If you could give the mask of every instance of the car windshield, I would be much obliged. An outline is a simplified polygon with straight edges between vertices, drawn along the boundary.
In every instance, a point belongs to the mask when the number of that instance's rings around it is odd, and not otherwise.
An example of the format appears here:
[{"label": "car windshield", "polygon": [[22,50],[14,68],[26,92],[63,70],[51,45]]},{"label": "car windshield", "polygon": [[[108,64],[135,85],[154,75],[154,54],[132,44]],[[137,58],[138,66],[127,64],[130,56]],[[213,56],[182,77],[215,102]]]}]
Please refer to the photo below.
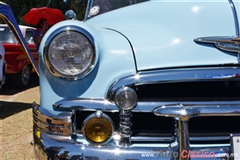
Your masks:
[{"label": "car windshield", "polygon": [[85,20],[101,14],[107,12],[120,8],[124,7],[138,3],[144,2],[149,0],[89,0],[88,3],[88,5],[85,16]]},{"label": "car windshield", "polygon": [[12,33],[10,29],[6,26],[7,27],[3,26],[0,26],[0,42],[11,43],[17,43],[18,42]]}]

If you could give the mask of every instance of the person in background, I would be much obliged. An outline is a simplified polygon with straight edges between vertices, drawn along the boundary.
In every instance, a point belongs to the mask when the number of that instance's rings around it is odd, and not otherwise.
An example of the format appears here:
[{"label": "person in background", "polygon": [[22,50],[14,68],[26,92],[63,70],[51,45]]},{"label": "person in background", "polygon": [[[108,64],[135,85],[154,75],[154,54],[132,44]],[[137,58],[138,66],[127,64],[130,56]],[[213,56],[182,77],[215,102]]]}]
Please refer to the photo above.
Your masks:
[{"label": "person in background", "polygon": [[42,39],[42,38],[46,32],[49,28],[49,25],[46,19],[45,18],[41,18],[38,23],[36,27],[37,28],[34,32],[33,37],[34,42],[36,45],[38,51],[40,43]]}]

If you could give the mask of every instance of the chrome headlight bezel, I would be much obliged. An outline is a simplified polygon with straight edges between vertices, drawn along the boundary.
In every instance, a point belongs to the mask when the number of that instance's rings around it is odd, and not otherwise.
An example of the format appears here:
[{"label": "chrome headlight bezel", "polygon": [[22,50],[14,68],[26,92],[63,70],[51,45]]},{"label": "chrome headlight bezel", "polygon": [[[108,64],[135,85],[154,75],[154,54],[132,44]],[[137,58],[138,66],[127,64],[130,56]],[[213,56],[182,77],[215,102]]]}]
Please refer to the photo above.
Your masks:
[{"label": "chrome headlight bezel", "polygon": [[[73,80],[77,80],[84,77],[90,73],[93,69],[95,66],[97,62],[97,58],[94,40],[93,36],[86,30],[83,28],[75,26],[65,26],[58,28],[58,29],[51,33],[45,43],[43,55],[46,66],[51,74],[57,77],[72,81]],[[55,39],[56,37],[57,39],[59,35],[66,33],[67,34],[71,33],[75,33],[78,34],[86,39],[89,44],[89,47],[91,47],[91,59],[90,59],[88,64],[81,72],[74,74],[67,74],[62,72],[52,64],[50,58],[49,58],[51,46],[50,46]],[[73,44],[73,46],[76,45],[77,47],[77,44]]]}]

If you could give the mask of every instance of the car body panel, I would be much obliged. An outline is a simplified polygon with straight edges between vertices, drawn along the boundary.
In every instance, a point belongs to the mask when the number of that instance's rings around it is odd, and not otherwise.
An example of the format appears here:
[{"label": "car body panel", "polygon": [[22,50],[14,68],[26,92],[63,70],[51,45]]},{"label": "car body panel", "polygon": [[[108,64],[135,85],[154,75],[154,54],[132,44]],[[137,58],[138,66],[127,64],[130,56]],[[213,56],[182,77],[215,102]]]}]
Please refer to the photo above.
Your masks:
[{"label": "car body panel", "polygon": [[[6,42],[2,41],[2,43],[5,49],[5,56],[7,64],[7,74],[15,74],[19,72],[23,67],[29,64],[31,64],[31,62],[28,57],[24,52],[21,46],[17,41],[13,42]],[[31,53],[34,58],[35,63],[37,64],[38,62],[38,55],[37,51],[36,46],[33,41],[33,38],[30,36],[34,34],[33,33],[35,29],[35,28],[27,26],[19,25],[19,27],[21,31],[24,38],[26,38],[27,45],[30,50]],[[1,24],[0,27],[2,31],[5,29],[6,29],[10,30],[7,24]],[[32,72],[35,72],[35,70],[36,69],[32,68]],[[26,33],[28,33],[28,37],[26,37]]]},{"label": "car body panel", "polygon": [[[136,73],[136,71],[149,70],[159,68],[182,67],[197,66],[238,64],[236,53],[222,52],[212,46],[205,47],[195,43],[194,38],[203,36],[226,35],[233,36],[236,34],[232,12],[229,3],[226,1],[215,4],[214,2],[181,2],[177,3],[173,17],[182,13],[190,16],[183,18],[187,21],[191,21],[189,28],[182,27],[176,24],[184,25],[178,17],[179,22],[163,18],[158,21],[150,17],[157,17],[153,15],[164,14],[167,8],[171,7],[171,3],[159,1],[154,1],[149,3],[141,3],[134,6],[123,8],[120,10],[111,11],[112,14],[108,13],[94,17],[84,22],[88,25],[94,26],[94,28],[90,27],[92,31],[89,33],[100,34],[95,36],[103,38],[107,37],[107,33],[115,33],[126,38],[122,41],[130,42],[126,46],[133,47],[121,52],[132,55],[129,61],[136,59],[136,66],[134,61],[131,62],[131,65],[127,65],[126,58],[123,58],[124,65],[120,64],[116,66],[117,62],[120,62],[117,55],[112,53],[110,48],[102,48],[99,46],[112,46],[116,43],[109,39],[107,45],[103,44],[104,40],[95,40],[102,43],[96,44],[100,55],[99,64],[102,65],[97,67],[98,73],[102,77],[95,77],[94,80],[90,80],[92,86],[89,83],[85,89],[77,89],[77,85],[82,85],[82,81],[88,81],[87,79],[71,82],[59,80],[44,68],[44,64],[40,64],[45,76],[40,77],[44,82],[45,87],[42,87],[41,92],[42,99],[41,104],[50,109],[55,99],[49,97],[55,97],[59,99],[66,97],[97,97],[99,98],[106,97],[107,89],[116,80],[124,75]],[[69,25],[68,23],[82,27],[82,22],[74,21],[69,21],[61,22],[51,28],[43,38],[43,42],[45,42],[52,32],[58,28]],[[211,7],[216,6],[221,9],[215,14],[210,14]],[[228,22],[220,21],[213,17],[227,16]],[[107,61],[105,57],[109,57],[108,63],[111,67],[100,67],[106,62],[101,62],[101,60]],[[125,66],[131,66],[126,73],[120,71],[119,66],[123,71]],[[200,8],[200,11],[195,13],[192,9],[197,6]],[[44,43],[40,43],[40,52],[43,53]],[[187,32],[190,28],[195,28],[190,32],[193,34],[181,34]],[[123,14],[131,15],[128,19],[124,18]],[[115,16],[119,16],[118,21],[113,21]],[[210,26],[208,30],[203,29],[207,26]],[[141,38],[135,35],[141,33]],[[219,12],[226,9],[226,13]],[[134,23],[129,22],[134,18]],[[144,18],[144,24],[140,22]],[[209,16],[209,20],[204,18]],[[107,21],[102,21],[102,19],[107,19]],[[57,87],[61,84],[62,88]],[[162,9],[158,11],[157,7]],[[116,63],[114,59],[118,59]],[[103,69],[103,73],[99,72]],[[118,72],[114,73],[116,69]],[[181,47],[181,53],[179,51]]]},{"label": "car body panel", "polygon": [[[218,2],[210,1],[205,2],[183,1],[168,2],[166,1],[154,1],[149,3],[143,3],[130,7],[126,7],[121,10],[112,11],[112,14],[103,14],[92,18],[85,22],[91,25],[117,30],[127,37],[133,46],[136,57],[137,65],[137,70],[146,70],[159,68],[180,67],[215,65],[233,64],[237,64],[238,62],[235,54],[221,52],[213,46],[203,46],[194,42],[194,38],[216,36],[236,36],[233,16],[230,5],[227,1]],[[117,15],[119,21],[113,21]],[[222,21],[219,17],[224,17],[224,21]],[[124,15],[130,15],[126,19]],[[140,38],[136,35],[141,33]],[[102,19],[107,19],[107,21],[103,21]],[[172,11],[168,11],[170,7]],[[130,22],[134,19],[134,23]],[[215,8],[214,13],[212,10]],[[170,15],[166,15],[167,12]],[[144,18],[144,24],[142,21]]]},{"label": "car body panel", "polygon": [[[40,104],[33,103],[33,125],[34,151],[36,159],[114,159],[171,159],[175,160],[206,159],[210,157],[214,159],[225,158],[230,153],[239,153],[239,150],[232,150],[237,143],[232,141],[234,137],[240,138],[240,84],[240,43],[239,26],[237,25],[240,5],[240,0],[234,0],[235,9],[231,0],[214,0],[210,1],[202,0],[191,0],[168,1],[154,0],[132,5],[130,4],[141,1],[136,0],[127,2],[130,6],[121,8],[97,15],[100,6],[91,6],[92,0],[88,4],[87,11],[97,14],[82,21],[74,19],[63,21],[51,27],[44,36],[39,48],[40,58],[39,64],[40,78]],[[78,70],[87,62],[83,60],[78,62],[79,54],[86,56],[86,52],[91,54],[95,53],[94,62],[88,63],[90,69],[80,76],[64,72],[73,69]],[[201,37],[215,37],[219,38],[223,36],[231,37],[229,41],[220,41],[221,44],[229,43],[235,47],[235,52],[225,50],[213,43]],[[99,143],[99,139],[105,136],[105,132],[110,139]],[[112,0],[112,4],[121,4],[126,1],[118,1]],[[103,124],[101,118],[105,117],[110,124]],[[74,34],[81,34],[84,38],[80,38]],[[95,49],[84,50],[90,46]],[[104,4],[105,0],[97,1]],[[57,38],[63,35],[65,39]],[[91,118],[97,120],[92,123]],[[81,67],[77,68],[75,62]],[[198,157],[199,152],[203,155]]]},{"label": "car body panel", "polygon": [[[131,47],[126,39],[122,35],[117,34],[113,31],[102,29],[96,30],[92,28],[87,29],[91,34],[96,35],[95,41],[102,42],[96,44],[96,50],[99,54],[98,57],[98,61],[92,73],[88,76],[77,81],[69,81],[65,80],[61,81],[56,77],[54,77],[45,67],[44,60],[45,59],[41,58],[39,63],[40,67],[40,75],[45,75],[40,77],[41,81],[43,81],[41,89],[42,94],[41,95],[41,104],[51,110],[52,108],[51,104],[53,104],[55,100],[67,97],[89,97],[101,98],[105,96],[109,87],[114,81],[122,76],[125,76],[136,72],[135,68],[134,59]],[[72,25],[80,27],[83,26],[87,28],[83,22],[71,20],[67,21],[61,22],[51,27],[44,37],[42,41],[45,42],[50,35],[51,32],[63,26],[68,26],[71,21],[71,26]],[[117,45],[113,43],[112,38],[122,40]],[[44,48],[43,43],[40,44],[40,50]],[[108,47],[101,48],[107,44],[113,44]],[[99,89],[104,88],[106,89]]]}]

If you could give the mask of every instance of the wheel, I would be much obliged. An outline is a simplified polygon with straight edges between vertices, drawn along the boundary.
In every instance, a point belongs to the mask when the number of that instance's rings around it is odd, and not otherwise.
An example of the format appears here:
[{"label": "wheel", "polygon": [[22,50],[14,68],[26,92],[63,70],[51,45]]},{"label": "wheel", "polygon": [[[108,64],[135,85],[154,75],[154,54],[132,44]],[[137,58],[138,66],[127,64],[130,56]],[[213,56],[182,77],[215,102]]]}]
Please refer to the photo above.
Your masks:
[{"label": "wheel", "polygon": [[31,81],[31,66],[29,65],[27,65],[23,67],[22,70],[17,73],[15,79],[13,79],[14,83],[16,86],[21,88],[28,87]]}]

